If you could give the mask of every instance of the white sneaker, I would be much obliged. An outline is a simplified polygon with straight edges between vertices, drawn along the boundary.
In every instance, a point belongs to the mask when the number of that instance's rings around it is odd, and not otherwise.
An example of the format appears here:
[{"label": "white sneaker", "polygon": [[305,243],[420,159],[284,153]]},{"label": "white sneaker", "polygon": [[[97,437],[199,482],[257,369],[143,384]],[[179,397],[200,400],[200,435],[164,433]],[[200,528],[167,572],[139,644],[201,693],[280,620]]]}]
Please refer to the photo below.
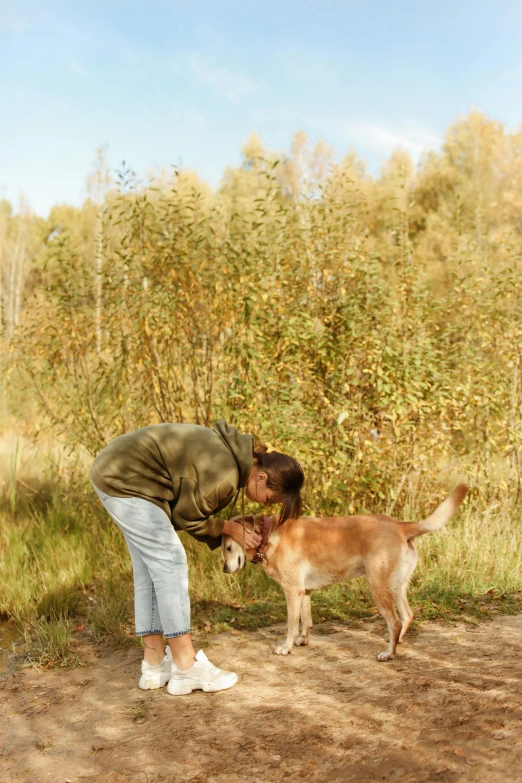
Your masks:
[{"label": "white sneaker", "polygon": [[237,683],[238,677],[236,673],[219,669],[209,661],[203,651],[199,650],[196,655],[194,664],[187,670],[179,670],[173,662],[171,676],[167,687],[168,693],[175,695],[189,694],[196,689],[200,689],[206,692],[214,692],[230,688]]},{"label": "white sneaker", "polygon": [[154,666],[143,660],[141,668],[142,675],[139,681],[139,687],[142,689],[156,689],[164,686],[170,680],[173,663],[171,650],[167,645],[165,648],[165,656],[160,664]]}]

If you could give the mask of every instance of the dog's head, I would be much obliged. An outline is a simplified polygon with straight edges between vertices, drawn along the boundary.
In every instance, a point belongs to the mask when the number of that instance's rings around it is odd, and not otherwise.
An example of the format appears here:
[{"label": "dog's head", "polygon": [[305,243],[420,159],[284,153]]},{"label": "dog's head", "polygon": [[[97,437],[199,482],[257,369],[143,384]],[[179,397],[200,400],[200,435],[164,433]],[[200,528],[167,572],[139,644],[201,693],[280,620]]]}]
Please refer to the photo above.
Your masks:
[{"label": "dog's head", "polygon": [[223,535],[222,540],[222,545],[224,560],[223,571],[226,573],[235,573],[245,567],[247,559],[245,551],[242,546],[228,535]]},{"label": "dog's head", "polygon": [[[246,561],[251,561],[254,557],[256,550],[254,549],[245,550],[242,544],[238,543],[228,535],[222,535],[222,548],[224,559],[223,571],[226,573],[236,573],[246,566]],[[254,530],[260,533],[263,525],[263,515],[248,515],[242,518],[245,529],[251,532]],[[235,518],[239,521],[240,518]]]}]

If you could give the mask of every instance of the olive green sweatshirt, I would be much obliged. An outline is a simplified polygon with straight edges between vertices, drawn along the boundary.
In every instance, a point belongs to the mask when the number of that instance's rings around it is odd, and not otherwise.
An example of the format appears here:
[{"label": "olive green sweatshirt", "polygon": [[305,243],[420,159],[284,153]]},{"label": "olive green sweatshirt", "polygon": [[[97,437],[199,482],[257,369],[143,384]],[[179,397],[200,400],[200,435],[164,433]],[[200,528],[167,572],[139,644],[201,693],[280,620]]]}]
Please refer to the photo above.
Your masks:
[{"label": "olive green sweatshirt", "polygon": [[253,465],[253,441],[251,435],[243,435],[221,419],[211,428],[190,424],[156,424],[119,436],[107,445],[96,457],[90,472],[92,481],[99,490],[115,497],[140,497],[155,503],[167,513],[176,530],[184,530],[213,549],[219,546],[224,520],[212,515],[224,508],[234,497],[239,488],[245,487]]}]

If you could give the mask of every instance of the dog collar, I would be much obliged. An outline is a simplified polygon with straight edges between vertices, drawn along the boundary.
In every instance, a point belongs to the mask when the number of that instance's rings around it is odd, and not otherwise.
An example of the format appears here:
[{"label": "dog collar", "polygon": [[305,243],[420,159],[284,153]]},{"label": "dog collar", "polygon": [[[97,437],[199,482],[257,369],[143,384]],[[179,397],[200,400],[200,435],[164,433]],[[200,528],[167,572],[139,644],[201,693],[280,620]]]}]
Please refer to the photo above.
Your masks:
[{"label": "dog collar", "polygon": [[263,526],[261,535],[262,537],[261,543],[257,549],[255,554],[252,560],[252,564],[262,563],[264,561],[269,539],[271,527],[271,520],[269,516],[263,516]]}]

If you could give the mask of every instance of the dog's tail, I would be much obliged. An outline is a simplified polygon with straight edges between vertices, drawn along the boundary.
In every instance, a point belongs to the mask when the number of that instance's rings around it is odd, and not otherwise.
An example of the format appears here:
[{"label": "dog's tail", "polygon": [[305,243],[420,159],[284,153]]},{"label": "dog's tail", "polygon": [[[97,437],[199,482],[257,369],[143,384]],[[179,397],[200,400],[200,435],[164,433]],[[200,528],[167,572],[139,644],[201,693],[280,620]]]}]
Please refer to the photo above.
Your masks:
[{"label": "dog's tail", "polygon": [[468,490],[467,484],[459,484],[453,491],[438,507],[427,519],[416,523],[402,523],[401,527],[404,531],[408,540],[417,536],[440,529],[448,522],[450,518],[460,506]]}]

